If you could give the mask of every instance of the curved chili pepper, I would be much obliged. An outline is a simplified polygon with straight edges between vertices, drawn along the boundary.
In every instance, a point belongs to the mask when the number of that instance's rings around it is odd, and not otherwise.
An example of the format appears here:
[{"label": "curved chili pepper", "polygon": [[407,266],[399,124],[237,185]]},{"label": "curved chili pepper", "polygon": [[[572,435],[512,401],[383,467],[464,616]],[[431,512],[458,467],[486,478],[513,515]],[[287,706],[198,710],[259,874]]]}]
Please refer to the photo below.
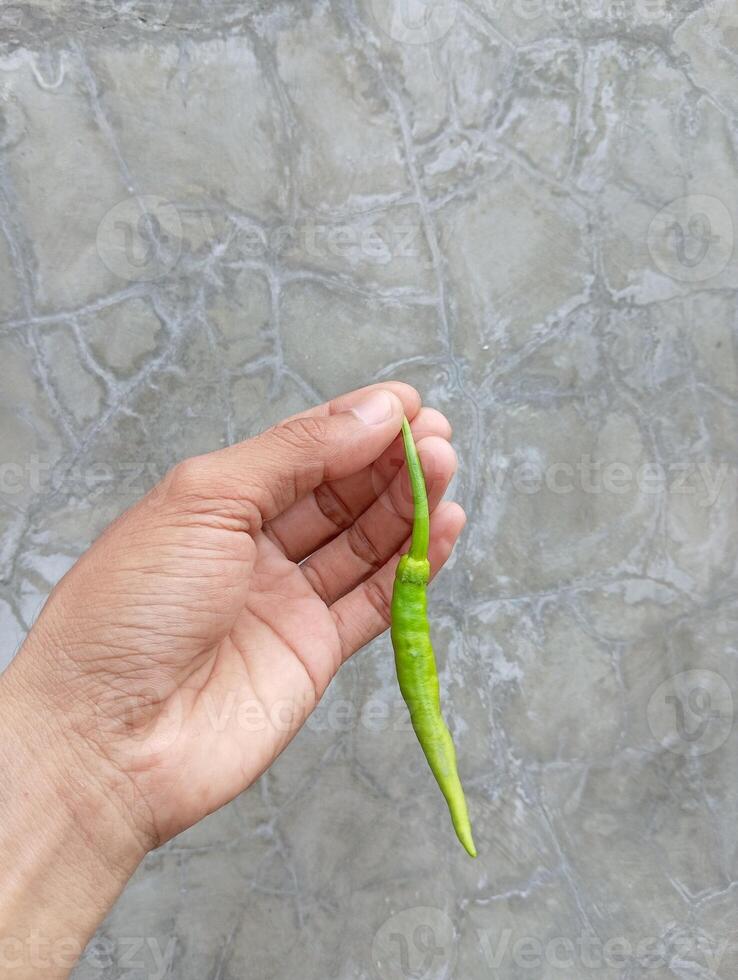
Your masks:
[{"label": "curved chili pepper", "polygon": [[424,475],[407,418],[402,422],[402,433],[414,504],[414,514],[410,550],[401,557],[396,571],[391,607],[391,634],[398,680],[403,697],[409,709],[412,725],[432,771],[447,802],[457,837],[471,857],[476,855],[464,792],[458,775],[454,745],[441,713],[438,677],[427,617],[426,587],[430,576],[428,556],[429,532],[429,511]]}]

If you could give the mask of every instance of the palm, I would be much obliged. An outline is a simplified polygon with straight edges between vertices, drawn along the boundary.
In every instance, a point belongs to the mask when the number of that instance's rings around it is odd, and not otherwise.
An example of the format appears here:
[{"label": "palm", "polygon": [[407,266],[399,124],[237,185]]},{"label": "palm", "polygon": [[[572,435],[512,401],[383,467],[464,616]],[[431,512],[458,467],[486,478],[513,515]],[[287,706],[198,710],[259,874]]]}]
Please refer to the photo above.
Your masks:
[{"label": "palm", "polygon": [[[243,491],[244,462],[259,466],[259,455],[242,457],[239,446],[213,454],[197,467],[197,481],[150,495],[113,525],[78,563],[44,612],[45,632],[53,640],[64,631],[82,642],[66,641],[66,656],[47,669],[73,671],[64,677],[63,690],[81,681],[84,695],[76,728],[121,772],[149,820],[152,837],[164,841],[233,798],[259,776],[291,740],[321,696],[343,660],[387,627],[394,565],[410,529],[397,469],[398,447],[378,430],[374,445],[364,445],[352,471],[349,453],[341,453],[341,477],[278,505],[269,497],[254,530],[246,533],[241,513],[254,514]],[[453,472],[455,457],[447,441],[450,430],[443,416],[405,406],[428,471],[436,476],[428,488],[431,510],[437,505]],[[463,524],[463,511],[445,503],[432,516],[431,565],[436,569],[445,561]],[[68,609],[82,608],[84,616],[70,631]],[[305,438],[302,422],[294,432]]]},{"label": "palm", "polygon": [[[299,729],[341,664],[341,643],[331,609],[310,584],[299,564],[289,559],[262,531],[252,538],[230,532],[198,529],[170,572],[154,588],[154,592],[174,596],[178,581],[193,583],[192,591],[178,589],[179,629],[175,644],[168,639],[166,627],[161,632],[161,671],[146,671],[145,685],[138,684],[138,669],[125,678],[125,692],[134,714],[130,737],[115,743],[115,761],[132,776],[152,813],[157,814],[157,836],[165,840],[233,797],[267,768]],[[127,620],[145,623],[142,634],[157,629],[150,602],[140,609],[128,609]],[[136,705],[144,705],[149,689],[162,692],[156,711],[136,711]],[[131,649],[127,659],[130,664],[147,655],[146,651]],[[209,582],[207,603],[197,602],[203,582]]]}]

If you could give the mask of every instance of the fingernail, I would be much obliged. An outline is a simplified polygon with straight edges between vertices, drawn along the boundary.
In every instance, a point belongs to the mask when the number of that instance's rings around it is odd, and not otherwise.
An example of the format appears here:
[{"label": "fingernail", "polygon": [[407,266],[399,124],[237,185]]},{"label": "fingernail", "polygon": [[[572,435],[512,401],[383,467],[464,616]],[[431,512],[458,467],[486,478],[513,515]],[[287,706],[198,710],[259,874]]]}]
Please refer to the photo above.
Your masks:
[{"label": "fingernail", "polygon": [[369,425],[376,425],[386,421],[393,415],[393,399],[387,390],[379,389],[368,394],[351,409],[361,421]]}]

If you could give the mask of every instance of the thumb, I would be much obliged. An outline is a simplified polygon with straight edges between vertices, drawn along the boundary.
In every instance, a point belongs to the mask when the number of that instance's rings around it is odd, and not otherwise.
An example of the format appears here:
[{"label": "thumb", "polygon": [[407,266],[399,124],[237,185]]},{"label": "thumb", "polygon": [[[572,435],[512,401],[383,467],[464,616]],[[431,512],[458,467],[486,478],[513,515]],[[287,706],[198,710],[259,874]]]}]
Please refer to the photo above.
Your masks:
[{"label": "thumb", "polygon": [[219,510],[226,504],[229,517],[234,517],[252,533],[263,521],[270,520],[322,483],[350,475],[370,464],[390,445],[401,429],[404,408],[399,396],[386,388],[373,388],[356,393],[356,401],[352,404],[343,397],[340,411],[331,402],[324,413],[310,412],[287,419],[249,440],[184,462],[174,469],[173,482],[189,497],[198,501],[198,511],[210,506]]}]

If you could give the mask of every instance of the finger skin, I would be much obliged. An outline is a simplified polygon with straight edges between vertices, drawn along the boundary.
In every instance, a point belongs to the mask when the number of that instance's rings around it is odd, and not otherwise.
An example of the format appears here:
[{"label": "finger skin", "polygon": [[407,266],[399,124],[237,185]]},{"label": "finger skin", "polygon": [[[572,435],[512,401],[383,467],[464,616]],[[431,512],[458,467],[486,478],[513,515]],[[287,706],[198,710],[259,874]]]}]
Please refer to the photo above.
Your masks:
[{"label": "finger skin", "polygon": [[[378,459],[360,471],[343,479],[323,484],[265,525],[264,529],[290,560],[301,561],[351,526],[354,522],[385,490],[403,467],[404,455],[401,436],[399,434]],[[437,436],[449,440],[452,428],[441,412],[423,406],[411,422],[411,427],[416,443],[428,436]]]},{"label": "finger skin", "polygon": [[[409,547],[409,536],[403,544],[383,567],[333,604],[330,608],[335,621],[344,660],[388,628],[391,616],[391,599],[396,566],[402,553]],[[457,502],[442,501],[431,515],[429,556],[432,580],[451,555],[454,546],[464,526],[466,519],[463,509]]]},{"label": "finger skin", "polygon": [[411,420],[416,416],[421,407],[421,397],[417,390],[405,382],[391,380],[373,384],[340,395],[326,402],[290,416],[282,421],[286,422],[305,417],[324,417],[348,410],[367,393],[379,389],[388,390],[397,396],[402,402],[406,417]]},{"label": "finger skin", "polygon": [[[408,491],[407,471],[403,470],[372,505],[346,530],[310,556],[302,565],[303,572],[312,586],[326,603],[331,604],[348,592],[385,563],[407,537],[412,521],[412,499]],[[417,443],[427,483],[430,509],[434,509],[442,498],[457,468],[457,458],[452,446],[440,437],[429,437]]]},{"label": "finger skin", "polygon": [[400,430],[404,409],[403,401],[390,389],[380,386],[356,399],[338,399],[329,404],[329,413],[306,414],[284,421],[248,441],[178,463],[167,479],[166,495],[170,498],[175,509],[229,528],[255,534],[264,522],[274,518],[324,482],[337,480],[358,472],[378,458],[393,441]]}]

